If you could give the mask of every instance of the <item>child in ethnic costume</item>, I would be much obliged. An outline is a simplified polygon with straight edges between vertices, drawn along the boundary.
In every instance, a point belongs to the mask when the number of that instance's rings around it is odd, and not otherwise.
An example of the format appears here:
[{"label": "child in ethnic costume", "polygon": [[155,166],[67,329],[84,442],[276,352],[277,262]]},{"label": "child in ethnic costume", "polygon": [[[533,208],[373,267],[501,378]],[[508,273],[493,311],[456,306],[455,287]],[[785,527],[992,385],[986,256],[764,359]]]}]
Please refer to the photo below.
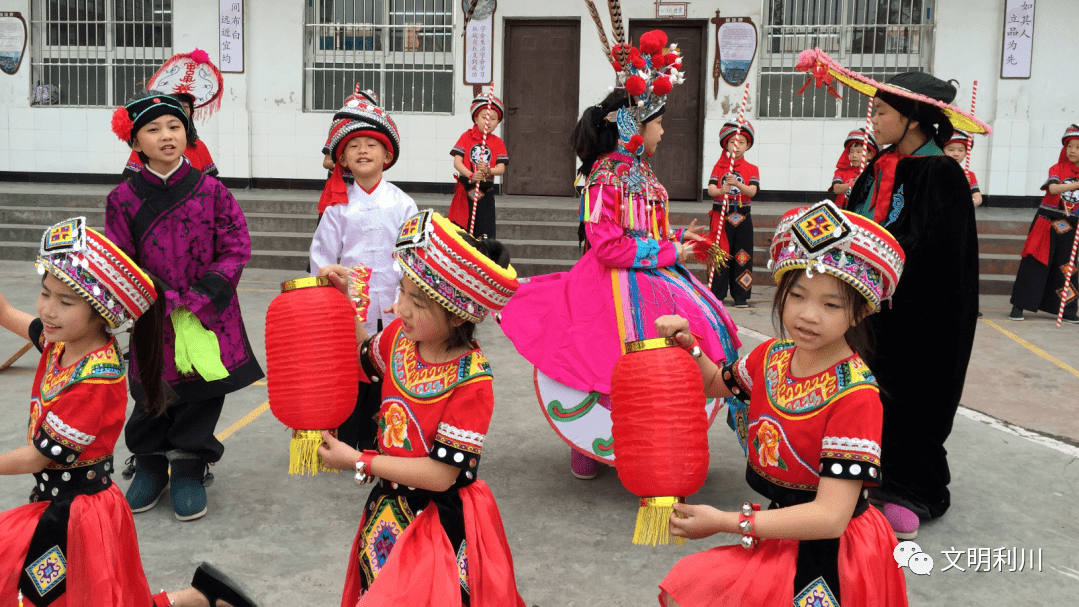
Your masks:
[{"label": "child in ethnic costume", "polygon": [[[113,117],[113,132],[148,159],[145,169],[113,190],[106,199],[105,234],[109,239],[167,286],[162,294],[170,320],[165,325],[164,379],[179,396],[162,416],[152,416],[137,406],[125,429],[125,440],[135,459],[127,471],[135,476],[126,494],[133,513],[152,509],[168,485],[175,513],[180,521],[202,517],[207,511],[205,485],[209,483],[208,466],[219,461],[225,448],[213,435],[226,396],[264,377],[247,337],[236,292],[244,265],[250,260],[251,246],[244,214],[229,191],[216,179],[196,171],[181,153],[190,123],[178,100],[168,95],[149,95],[117,109]],[[131,392],[137,403],[145,398],[140,382],[131,381]]]},{"label": "child in ethnic costume", "polygon": [[[804,51],[797,68],[822,79],[829,75],[857,92],[875,96],[872,122],[878,144],[885,149],[870,162],[851,190],[848,207],[891,231],[906,253],[907,268],[891,305],[869,319],[877,344],[869,363],[880,385],[885,417],[882,439],[882,455],[889,472],[874,494],[885,503],[884,513],[901,539],[913,539],[921,520],[944,515],[950,504],[950,475],[944,443],[950,433],[961,396],[974,339],[978,306],[978,250],[976,224],[969,183],[958,165],[940,149],[951,136],[954,125],[973,133],[989,133],[990,127],[951,104],[957,91],[952,85],[925,73],[899,73],[883,84],[846,69],[821,51]],[[925,374],[925,347],[918,335],[934,336],[933,390],[911,379]]]},{"label": "child in ethnic costume", "polygon": [[[214,177],[218,177],[218,170],[207,147],[198,136],[194,124],[195,116],[204,121],[219,109],[223,90],[223,77],[206,52],[196,48],[193,52],[174,55],[150,79],[146,87],[147,91],[169,95],[179,100],[189,118],[186,146],[183,153],[194,169]],[[125,179],[129,178],[143,170],[146,160],[140,152],[132,151],[122,175]]]},{"label": "child in ethnic costume", "polygon": [[866,132],[865,128],[860,128],[849,133],[845,141],[843,152],[837,161],[836,168],[831,184],[830,191],[836,195],[835,203],[838,208],[845,209],[847,204],[847,194],[854,182],[861,174],[863,167],[863,162],[868,162],[878,151],[875,138]]},{"label": "child in ethnic costume", "polygon": [[1011,296],[1012,309],[1009,316],[1009,320],[1024,321],[1024,310],[1047,312],[1054,315],[1058,314],[1061,298],[1065,299],[1063,322],[1079,323],[1077,292],[1079,288],[1079,272],[1072,271],[1070,283],[1065,286],[1064,273],[1069,262],[1079,215],[1079,125],[1072,124],[1067,128],[1062,139],[1063,147],[1056,165],[1050,168],[1048,178],[1041,188],[1045,193],[1028,234]]},{"label": "child in ethnic costume", "polygon": [[[816,606],[904,607],[907,603],[903,569],[896,568],[892,555],[896,540],[883,515],[868,505],[869,488],[881,482],[880,442],[883,412],[874,377],[858,352],[867,341],[864,320],[892,295],[903,268],[903,252],[896,240],[878,224],[824,202],[809,208],[793,209],[782,218],[772,243],[769,265],[778,284],[774,314],[783,338],[765,341],[745,357],[719,368],[704,356],[697,359],[711,397],[736,396],[749,402],[747,426],[739,428],[739,438],[748,454],[746,478],[750,486],[770,502],[766,512],[747,501],[740,512],[724,512],[705,505],[675,504],[670,526],[671,535],[699,539],[718,533],[742,534],[741,545],[717,547],[682,559],[661,583],[660,604],[665,607]],[[692,350],[697,343],[685,319],[665,316],[655,322],[660,335],[676,337],[682,346]]]},{"label": "child in ethnic costume", "polygon": [[[352,118],[346,117],[339,117],[335,115],[330,127],[327,139],[322,149],[323,159],[323,167],[328,170],[327,178],[332,178],[335,162],[331,153],[331,145],[337,130],[340,126],[349,122]],[[354,93],[346,97],[342,105],[347,107],[352,100],[368,105],[379,106],[378,96],[371,90],[361,90],[358,82],[356,83]],[[354,182],[351,172],[345,170],[342,175],[347,186]],[[321,209],[318,216],[321,220]]]},{"label": "child in ethnic costume", "polygon": [[[973,144],[973,139],[971,135],[964,130],[954,129],[953,135],[946,143],[943,148],[944,154],[956,160],[960,165],[964,165],[964,161],[972,148]],[[982,203],[982,197],[976,176],[973,172],[964,166],[964,172],[970,185],[970,190],[974,206],[980,206]]]},{"label": "child in ethnic costume", "polygon": [[[471,114],[474,125],[460,137],[450,152],[457,175],[457,181],[447,218],[468,231],[474,204],[478,205],[476,209],[475,226],[471,233],[475,237],[485,236],[496,239],[496,221],[493,177],[503,175],[509,160],[507,151],[503,141],[493,133],[504,117],[504,107],[502,101],[492,95],[480,95],[472,101]],[[474,203],[473,194],[478,183],[481,197]]]},{"label": "child in ethnic costume", "polygon": [[[695,332],[707,336],[701,346],[712,361],[732,360],[739,345],[734,324],[720,302],[684,267],[703,228],[672,229],[668,221],[667,193],[646,160],[660,144],[665,97],[677,79],[681,59],[660,30],[642,34],[640,50],[630,45],[624,75],[627,91],[615,90],[599,103],[585,110],[574,131],[575,150],[582,162],[580,173],[588,176],[580,203],[582,230],[589,248],[569,272],[533,277],[517,293],[502,313],[501,326],[518,351],[536,367],[536,388],[543,413],[557,434],[571,446],[571,473],[586,480],[597,475],[597,462],[614,464],[610,409],[611,373],[627,342],[654,337],[654,319],[673,312],[689,318]],[[711,421],[716,414],[717,402],[705,405]]]},{"label": "child in ethnic costume", "polygon": [[45,232],[36,264],[43,277],[37,304],[38,318],[15,309],[0,295],[0,325],[34,343],[42,354],[32,388],[29,427],[25,446],[0,455],[0,474],[34,474],[30,504],[0,513],[4,538],[0,548],[0,604],[13,606],[20,592],[26,605],[63,607],[67,605],[198,606],[203,599],[218,607],[217,596],[235,606],[256,604],[233,587],[224,575],[204,563],[196,573],[192,589],[151,595],[142,567],[134,521],[121,493],[112,481],[114,447],[123,424],[127,402],[123,357],[111,332],[129,320],[135,321],[132,340],[147,398],[140,404],[150,415],[162,414],[166,404],[162,382],[161,331],[165,308],[156,284],[114,244],[87,226],[83,217],[63,221]]},{"label": "child in ethnic costume", "polygon": [[[370,339],[359,322],[361,380],[382,385],[382,401],[378,409],[377,451],[358,452],[326,432],[319,452],[328,467],[355,470],[357,483],[376,482],[367,500],[348,566],[341,607],[423,605],[524,606],[515,585],[512,559],[496,504],[487,484],[477,478],[482,449],[494,406],[491,368],[472,336],[476,324],[504,305],[517,288],[516,275],[501,244],[492,240],[475,241],[441,215],[428,210],[409,218],[401,227],[393,256],[405,272],[396,309],[401,316]],[[346,267],[332,266],[319,269],[345,291]]]},{"label": "child in ethnic costume", "polygon": [[758,193],[760,185],[758,168],[744,159],[745,152],[753,145],[755,134],[752,125],[747,121],[743,124],[727,121],[720,130],[720,142],[724,151],[714,167],[709,180],[708,193],[714,200],[713,207],[710,212],[711,234],[717,233],[725,192],[729,194],[725,225],[722,232],[720,245],[728,255],[727,264],[714,270],[712,292],[718,300],[724,301],[729,288],[736,307],[746,308],[752,292],[753,270],[753,226],[750,210],[751,199]]},{"label": "child in ethnic costume", "polygon": [[[330,154],[335,163],[333,175],[327,181],[319,202],[321,217],[310,247],[310,267],[313,272],[323,266],[338,264],[348,267],[363,265],[371,268],[370,297],[370,312],[365,328],[370,335],[389,324],[396,316],[388,310],[396,299],[402,273],[395,268],[391,256],[394,241],[401,224],[417,211],[415,201],[399,188],[383,178],[383,173],[394,165],[400,154],[400,135],[390,116],[378,106],[366,104],[357,97],[351,100],[335,114],[335,127],[329,143]],[[355,181],[347,186],[342,177],[346,171],[353,175]]]}]

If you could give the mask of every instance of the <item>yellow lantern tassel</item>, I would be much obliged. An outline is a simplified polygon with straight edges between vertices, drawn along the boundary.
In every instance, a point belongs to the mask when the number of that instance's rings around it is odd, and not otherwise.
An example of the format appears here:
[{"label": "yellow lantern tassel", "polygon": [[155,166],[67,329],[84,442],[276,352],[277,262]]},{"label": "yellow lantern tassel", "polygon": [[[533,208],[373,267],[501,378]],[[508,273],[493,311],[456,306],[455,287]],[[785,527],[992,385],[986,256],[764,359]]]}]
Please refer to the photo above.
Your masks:
[{"label": "yellow lantern tassel", "polygon": [[[684,502],[684,498],[666,496],[662,497],[641,498],[633,539],[633,543],[639,545],[649,545],[668,544],[672,541],[669,532],[670,517],[674,513],[673,504]],[[685,544],[685,538],[673,537],[673,543],[680,546]]]},{"label": "yellow lantern tassel", "polygon": [[651,213],[651,218],[653,237],[654,238],[659,241],[664,241],[665,239],[661,234],[659,229],[658,222],[658,217],[655,203],[654,205],[653,203]]},{"label": "yellow lantern tassel", "polygon": [[[322,443],[321,430],[293,430],[293,436],[289,446],[290,455],[289,462],[289,475],[315,475],[320,471],[337,473],[338,471],[325,466],[318,454],[318,448]],[[335,436],[337,431],[331,431]]]}]

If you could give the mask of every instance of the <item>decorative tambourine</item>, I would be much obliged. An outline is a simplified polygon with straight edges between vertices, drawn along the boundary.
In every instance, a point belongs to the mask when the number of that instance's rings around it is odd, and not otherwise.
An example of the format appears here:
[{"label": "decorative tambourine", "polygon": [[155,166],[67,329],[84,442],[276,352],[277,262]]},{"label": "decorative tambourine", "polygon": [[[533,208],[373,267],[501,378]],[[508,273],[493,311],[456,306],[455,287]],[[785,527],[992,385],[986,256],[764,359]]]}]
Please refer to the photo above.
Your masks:
[{"label": "decorative tambourine", "polygon": [[325,277],[308,277],[282,283],[282,293],[272,301],[267,311],[265,327],[267,380],[270,408],[276,418],[294,431],[290,446],[289,474],[317,474],[318,470],[328,471],[317,454],[323,430],[335,431],[354,410],[358,393],[359,369],[355,323],[356,311],[350,300]]},{"label": "decorative tambourine", "polygon": [[[626,343],[626,353],[617,362],[612,373],[611,391],[614,450],[618,477],[627,489],[641,499],[632,543],[653,545],[669,543],[669,522],[674,505],[699,490],[707,476],[709,461],[707,434],[709,422],[704,406],[706,398],[701,374],[694,358],[671,338],[657,338]],[[675,537],[675,543],[681,545],[685,540]]]},{"label": "decorative tambourine", "polygon": [[207,119],[220,108],[223,85],[223,78],[217,67],[213,64],[205,51],[197,48],[190,53],[183,53],[172,56],[147,82],[146,90],[156,90],[173,96],[185,95],[193,99],[193,119],[203,120]]}]

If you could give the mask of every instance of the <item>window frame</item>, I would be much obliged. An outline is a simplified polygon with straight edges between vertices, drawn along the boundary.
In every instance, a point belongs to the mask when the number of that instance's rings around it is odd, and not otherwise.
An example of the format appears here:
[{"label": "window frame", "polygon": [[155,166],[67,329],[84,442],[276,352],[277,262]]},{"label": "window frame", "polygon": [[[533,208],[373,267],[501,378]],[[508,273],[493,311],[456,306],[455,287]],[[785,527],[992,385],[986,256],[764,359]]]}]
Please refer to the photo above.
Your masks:
[{"label": "window frame", "polygon": [[[841,102],[811,84],[801,96],[795,94],[808,77],[794,68],[801,50],[819,47],[847,68],[877,80],[885,79],[902,71],[932,71],[936,22],[925,14],[927,0],[780,0],[784,9],[794,6],[790,13],[805,23],[775,24],[772,11],[777,3],[772,0],[762,0],[762,19],[759,62],[756,75],[757,85],[755,115],[760,120],[864,120],[869,98],[840,86]],[[862,49],[868,43],[864,41],[865,32],[874,31],[873,52],[855,52],[859,33],[863,36]],[[878,52],[879,30],[883,30],[885,48]],[[882,8],[889,11],[884,22],[878,19]],[[781,41],[779,51],[772,51],[777,35]],[[899,17],[894,23],[892,9],[898,6]],[[895,40],[907,40],[904,47],[898,43],[891,45]],[[811,5],[810,14],[803,9]],[[791,16],[785,11],[781,18]],[[905,15],[903,8],[911,9]],[[878,15],[869,15],[875,9]]]},{"label": "window frame", "polygon": [[[335,81],[345,78],[342,73],[362,74],[361,88],[374,90],[384,108],[393,114],[454,115],[455,107],[457,65],[455,31],[456,19],[455,0],[308,0],[302,20],[303,36],[303,112],[326,113],[337,111],[341,101],[353,91],[353,85],[337,87]],[[428,97],[426,78],[413,76],[412,90],[420,89],[420,108],[405,108],[405,102],[390,96],[397,85],[393,80],[400,74],[431,75],[431,91]],[[327,96],[319,108],[317,78],[319,74],[337,74]],[[425,39],[442,40],[443,50],[425,50],[422,41],[415,50],[407,48],[410,35],[421,41]],[[434,74],[447,74],[448,89],[440,100]],[[343,14],[340,22],[321,13],[326,1],[334,4],[333,12]],[[361,11],[379,23],[367,23],[347,20],[350,11],[354,20]],[[399,22],[418,15],[430,18],[433,23],[415,23]],[[371,41],[358,48],[356,41],[365,38]],[[321,48],[331,39],[335,42],[332,49]],[[447,8],[445,12],[436,11],[440,2]],[[424,109],[429,105],[431,109],[443,104],[446,110]],[[390,12],[395,3],[399,3],[402,9]],[[404,4],[413,2],[411,12]],[[356,9],[362,1],[364,10]]]},{"label": "window frame", "polygon": [[[27,72],[30,80],[29,103],[31,108],[110,108],[125,104],[142,82],[132,82],[122,86],[125,98],[117,99],[118,72],[142,68],[148,78],[173,55],[175,0],[135,0],[149,5],[151,20],[118,20],[117,15],[120,10],[127,11],[129,0],[99,0],[105,18],[96,19],[79,18],[78,7],[56,8],[57,12],[66,11],[66,19],[50,19],[53,0],[30,0],[30,27],[31,69]],[[61,103],[62,94],[58,92],[58,103],[35,103],[35,90],[40,84],[53,85],[44,81],[48,70],[58,68],[74,75],[75,103]],[[162,26],[161,46],[118,45],[120,28],[142,27],[151,32],[151,41],[157,41],[156,26]],[[79,27],[101,28],[103,39],[100,44],[79,44]],[[75,38],[75,44],[50,44],[53,26],[68,29],[67,34]],[[88,91],[103,87],[104,103],[82,102],[83,98],[97,97]],[[89,76],[82,76],[91,70],[103,70],[104,78],[103,86],[98,76],[91,83]],[[71,86],[71,77],[54,85]],[[84,5],[93,4],[96,12],[97,0],[84,0]],[[160,21],[152,19],[157,14],[164,15]],[[122,10],[117,3],[123,3]]]}]

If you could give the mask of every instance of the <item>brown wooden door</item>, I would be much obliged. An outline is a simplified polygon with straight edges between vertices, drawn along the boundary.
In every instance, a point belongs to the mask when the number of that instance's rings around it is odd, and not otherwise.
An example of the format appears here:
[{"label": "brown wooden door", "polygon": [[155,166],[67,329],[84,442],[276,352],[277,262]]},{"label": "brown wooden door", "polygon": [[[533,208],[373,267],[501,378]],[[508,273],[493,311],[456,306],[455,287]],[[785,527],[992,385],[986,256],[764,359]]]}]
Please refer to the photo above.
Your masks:
[{"label": "brown wooden door", "polygon": [[667,34],[670,42],[676,42],[683,56],[681,71],[685,71],[685,81],[668,93],[663,122],[664,134],[660,144],[650,162],[658,178],[666,188],[671,199],[682,200],[700,200],[702,196],[702,167],[705,85],[702,66],[705,61],[707,21],[686,21],[675,23],[668,21],[649,21],[633,20],[629,29],[634,46],[638,46],[641,33],[659,28]]},{"label": "brown wooden door", "polygon": [[507,20],[505,28],[505,94],[506,116],[503,131],[510,160],[504,179],[504,188],[507,194],[570,196],[574,194],[575,156],[570,145],[570,139],[578,117],[580,21],[546,20]]}]

